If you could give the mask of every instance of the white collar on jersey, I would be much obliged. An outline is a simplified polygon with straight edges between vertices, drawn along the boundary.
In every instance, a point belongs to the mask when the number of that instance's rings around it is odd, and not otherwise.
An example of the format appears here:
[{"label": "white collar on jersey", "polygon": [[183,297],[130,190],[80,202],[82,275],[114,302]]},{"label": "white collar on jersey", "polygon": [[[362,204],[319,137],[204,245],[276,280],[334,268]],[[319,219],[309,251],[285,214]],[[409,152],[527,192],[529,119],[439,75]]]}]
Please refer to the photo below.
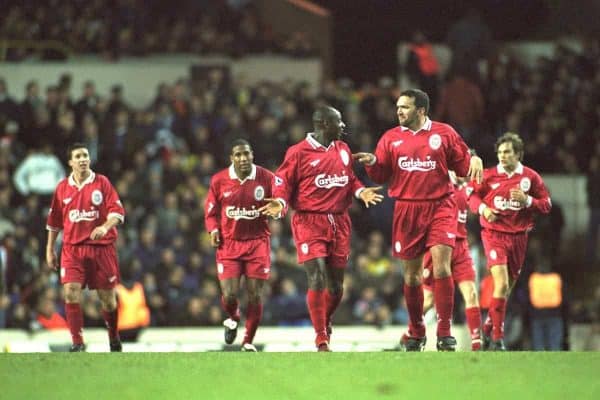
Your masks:
[{"label": "white collar on jersey", "polygon": [[252,180],[256,179],[256,175],[257,171],[256,165],[254,164],[251,165],[251,173],[243,180],[240,179],[237,175],[234,168],[233,164],[231,164],[228,170],[230,179],[234,179],[238,180],[242,183],[249,179]]},{"label": "white collar on jersey", "polygon": [[320,147],[321,147],[327,150],[333,146],[334,144],[333,140],[326,148],[324,145],[323,145],[313,137],[314,132],[309,132],[311,133],[307,133],[307,135],[306,139],[312,147],[316,149]]},{"label": "white collar on jersey", "polygon": [[406,131],[408,130],[414,135],[415,135],[422,130],[425,130],[430,131],[432,126],[432,122],[427,116],[425,122],[423,125],[423,126],[416,131],[413,131],[406,127],[402,126],[400,126],[400,127],[402,131]]},{"label": "white collar on jersey", "polygon": [[90,169],[90,174],[87,179],[83,181],[80,185],[74,180],[73,173],[70,174],[68,178],[68,183],[69,185],[77,187],[79,189],[83,188],[85,185],[90,183],[94,181],[96,174],[92,171]]},{"label": "white collar on jersey", "polygon": [[522,175],[524,171],[524,167],[522,163],[520,161],[513,172],[514,173],[508,173],[501,164],[498,164],[497,166],[497,170],[498,174],[506,174],[510,177],[514,174],[516,173],[520,175]]}]

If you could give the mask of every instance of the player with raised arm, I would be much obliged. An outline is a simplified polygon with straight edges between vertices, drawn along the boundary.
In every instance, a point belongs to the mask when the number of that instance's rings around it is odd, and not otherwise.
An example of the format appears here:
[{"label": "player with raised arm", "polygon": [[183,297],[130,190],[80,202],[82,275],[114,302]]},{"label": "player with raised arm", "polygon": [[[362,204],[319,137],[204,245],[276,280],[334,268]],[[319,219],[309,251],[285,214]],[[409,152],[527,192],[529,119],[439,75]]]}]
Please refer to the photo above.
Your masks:
[{"label": "player with raised arm", "polygon": [[374,154],[362,152],[352,155],[356,160],[364,164],[369,177],[377,183],[389,182],[388,194],[396,200],[394,214],[392,238],[393,255],[403,260],[405,284],[404,291],[409,317],[409,338],[406,343],[406,351],[423,351],[426,342],[425,327],[423,320],[423,305],[424,299],[422,284],[423,269],[422,258],[426,251],[431,251],[433,267],[433,294],[438,318],[436,347],[440,351],[455,351],[456,341],[450,332],[454,301],[454,284],[452,279],[450,262],[456,237],[456,220],[457,210],[453,186],[447,173],[453,169],[457,175],[479,180],[483,169],[482,160],[471,152],[460,136],[451,126],[428,119],[429,96],[418,88],[402,91],[397,102],[398,126],[385,132],[379,141]]},{"label": "player with raised arm", "polygon": [[342,298],[344,273],[350,254],[351,222],[348,210],[354,197],[362,200],[367,207],[382,201],[383,196],[376,192],[381,188],[365,188],[354,174],[350,147],[341,139],[345,125],[340,112],[333,107],[322,106],[313,113],[314,132],[308,133],[305,139],[288,149],[283,162],[276,172],[273,188],[273,197],[261,210],[265,215],[276,216],[289,204],[295,211],[292,220],[292,229],[299,263],[305,265],[308,281],[307,305],[316,336],[315,343],[319,351],[330,351],[332,317]]}]

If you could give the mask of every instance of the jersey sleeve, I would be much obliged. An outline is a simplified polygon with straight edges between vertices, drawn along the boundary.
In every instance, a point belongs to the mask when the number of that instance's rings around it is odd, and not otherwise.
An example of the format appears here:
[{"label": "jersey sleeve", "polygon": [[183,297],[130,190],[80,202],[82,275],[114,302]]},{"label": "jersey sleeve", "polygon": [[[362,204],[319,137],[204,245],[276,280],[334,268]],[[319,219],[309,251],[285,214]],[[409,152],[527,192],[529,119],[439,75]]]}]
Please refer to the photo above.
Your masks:
[{"label": "jersey sleeve", "polygon": [[449,138],[449,144],[447,154],[448,169],[456,171],[457,176],[466,176],[469,170],[471,158],[468,147],[462,138],[452,127],[448,126],[450,131]]},{"label": "jersey sleeve", "polygon": [[469,182],[465,190],[467,197],[467,201],[470,211],[475,214],[479,215],[479,209],[483,201],[483,196],[482,191],[484,186],[484,182],[478,184],[475,182]]},{"label": "jersey sleeve", "polygon": [[210,183],[208,193],[206,197],[205,204],[205,226],[207,231],[211,232],[220,228],[220,215],[221,207],[217,195],[218,187],[217,189],[218,182],[213,175]]},{"label": "jersey sleeve", "polygon": [[124,223],[125,215],[125,211],[116,189],[113,186],[108,179],[105,179],[105,187],[104,189],[106,198],[107,214],[107,219],[114,217],[118,219],[122,223]]},{"label": "jersey sleeve", "polygon": [[46,225],[46,229],[51,231],[55,231],[57,232],[63,230],[63,216],[62,207],[59,191],[60,184],[55,191],[53,195],[50,208],[48,213]]},{"label": "jersey sleeve", "polygon": [[[352,190],[352,194],[353,196],[358,198],[358,193],[365,188],[364,184],[357,177],[352,164],[350,164],[349,172],[350,186]],[[347,154],[352,154],[351,151],[350,147],[345,143],[344,144],[345,150],[349,153]]]},{"label": "jersey sleeve", "polygon": [[291,147],[286,153],[285,157],[282,163],[275,173],[272,188],[273,197],[284,201],[287,207],[288,205],[294,190],[297,186],[297,171],[299,167],[298,160],[298,153],[293,150]]},{"label": "jersey sleeve", "polygon": [[548,214],[550,211],[552,206],[550,196],[548,191],[541,177],[536,173],[533,175],[531,189],[529,193],[531,200],[530,202],[528,198],[527,206],[540,213],[544,214]]},{"label": "jersey sleeve", "polygon": [[370,179],[377,183],[385,183],[390,177],[392,173],[392,164],[390,158],[390,153],[388,150],[388,142],[387,135],[384,134],[378,143],[375,152],[376,162],[372,165],[365,165],[365,169]]}]

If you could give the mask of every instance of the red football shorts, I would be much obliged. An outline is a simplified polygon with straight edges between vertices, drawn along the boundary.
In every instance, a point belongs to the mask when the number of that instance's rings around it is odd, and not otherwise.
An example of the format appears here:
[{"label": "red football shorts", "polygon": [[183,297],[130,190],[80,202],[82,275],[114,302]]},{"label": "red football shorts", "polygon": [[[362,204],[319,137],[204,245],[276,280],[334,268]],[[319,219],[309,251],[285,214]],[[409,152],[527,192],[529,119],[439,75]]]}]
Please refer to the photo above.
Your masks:
[{"label": "red football shorts", "polygon": [[453,196],[449,196],[434,201],[418,202],[397,200],[394,211],[392,247],[393,256],[402,259],[414,259],[424,253],[429,248],[435,245],[447,245],[451,247],[455,246],[457,209],[455,200]]},{"label": "red football shorts", "polygon": [[348,213],[336,214],[313,213],[303,212],[297,212],[293,215],[291,226],[295,244],[296,244],[298,263],[301,264],[307,261],[317,258],[325,258],[328,265],[338,268],[345,268],[349,259],[351,234],[351,221]]},{"label": "red football shorts", "polygon": [[216,257],[218,277],[219,280],[234,278],[238,278],[243,275],[248,278],[266,280],[270,278],[270,238],[266,236],[256,239],[240,241],[224,238],[222,245],[216,250]]},{"label": "red football shorts", "polygon": [[61,258],[61,281],[63,284],[68,283],[81,283],[85,289],[86,285],[89,289],[104,289],[106,290],[114,288],[120,280],[116,249],[114,245],[74,245],[64,244],[62,249]]},{"label": "red football shorts", "polygon": [[[457,239],[452,254],[451,267],[453,280],[457,283],[460,283],[466,281],[475,281],[476,276],[473,261],[470,252],[467,240],[465,239]],[[433,286],[433,267],[431,254],[428,250],[423,257],[423,285],[426,290],[432,290]]]},{"label": "red football shorts", "polygon": [[526,232],[514,234],[485,229],[481,231],[481,237],[487,260],[487,265],[488,269],[496,265],[508,265],[509,274],[513,280],[517,279],[519,275],[525,259],[528,236]]}]

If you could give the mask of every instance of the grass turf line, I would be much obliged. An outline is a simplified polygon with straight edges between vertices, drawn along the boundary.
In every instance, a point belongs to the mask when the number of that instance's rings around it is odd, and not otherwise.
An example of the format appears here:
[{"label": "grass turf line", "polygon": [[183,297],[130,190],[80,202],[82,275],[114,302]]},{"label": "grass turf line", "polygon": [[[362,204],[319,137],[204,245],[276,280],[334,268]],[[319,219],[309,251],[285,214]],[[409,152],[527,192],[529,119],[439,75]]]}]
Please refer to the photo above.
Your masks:
[{"label": "grass turf line", "polygon": [[389,352],[357,353],[257,353],[210,352],[206,353],[100,353],[0,354],[0,399],[70,399],[87,400],[113,398],[120,400],[133,399],[262,399],[367,399],[371,398],[434,399],[467,399],[476,396],[487,400],[540,399],[600,399],[600,353],[544,353],[522,352],[496,353],[417,353],[413,354]]}]

